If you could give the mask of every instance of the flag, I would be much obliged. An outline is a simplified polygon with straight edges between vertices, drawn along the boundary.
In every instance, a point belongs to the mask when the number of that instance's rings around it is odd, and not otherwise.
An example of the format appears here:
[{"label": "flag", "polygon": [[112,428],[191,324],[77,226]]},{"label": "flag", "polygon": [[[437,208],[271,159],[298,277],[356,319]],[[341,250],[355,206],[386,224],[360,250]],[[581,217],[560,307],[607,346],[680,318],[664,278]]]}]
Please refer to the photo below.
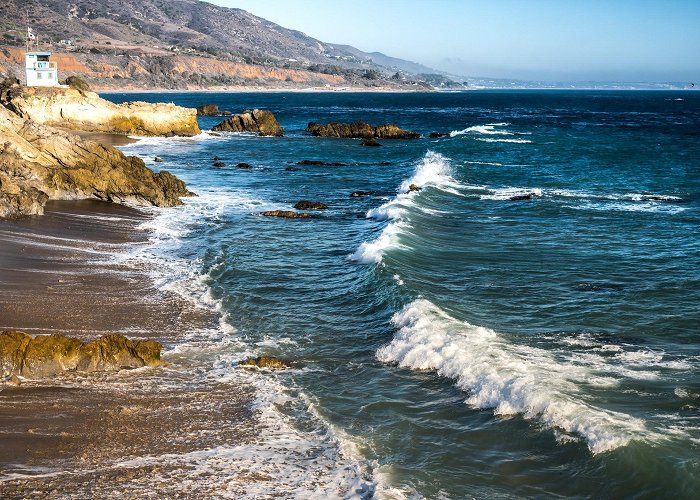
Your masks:
[{"label": "flag", "polygon": [[31,28],[28,28],[27,31],[27,39],[28,41],[32,41],[36,40],[36,36],[33,32]]}]

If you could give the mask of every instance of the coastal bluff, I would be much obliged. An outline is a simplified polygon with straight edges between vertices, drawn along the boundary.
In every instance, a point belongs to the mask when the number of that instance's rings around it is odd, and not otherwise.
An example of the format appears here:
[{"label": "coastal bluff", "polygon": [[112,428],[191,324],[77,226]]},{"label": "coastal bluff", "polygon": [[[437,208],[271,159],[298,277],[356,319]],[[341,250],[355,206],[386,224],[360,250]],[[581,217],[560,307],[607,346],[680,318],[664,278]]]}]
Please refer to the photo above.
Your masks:
[{"label": "coastal bluff", "polygon": [[182,204],[180,197],[194,195],[186,189],[184,182],[166,171],[156,173],[149,169],[141,159],[127,156],[113,147],[80,138],[16,113],[0,105],[0,219],[43,214],[43,207],[48,200],[66,200],[91,199],[168,207]]},{"label": "coastal bluff", "polygon": [[185,108],[169,103],[130,102],[122,104],[116,104],[101,98],[93,92],[71,88],[41,87],[24,87],[16,91],[2,104],[19,116],[39,124],[81,131],[139,135],[144,136],[193,136],[201,133],[197,123],[197,114],[196,109]]}]

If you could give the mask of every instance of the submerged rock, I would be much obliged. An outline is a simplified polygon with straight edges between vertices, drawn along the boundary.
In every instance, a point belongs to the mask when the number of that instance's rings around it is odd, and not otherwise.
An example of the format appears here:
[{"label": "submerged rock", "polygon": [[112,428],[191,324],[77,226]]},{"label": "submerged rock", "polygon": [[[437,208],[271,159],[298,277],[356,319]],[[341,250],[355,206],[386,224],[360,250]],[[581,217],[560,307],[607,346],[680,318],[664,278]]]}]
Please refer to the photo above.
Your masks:
[{"label": "submerged rock", "polygon": [[382,146],[376,139],[372,138],[367,138],[369,139],[364,139],[361,141],[361,145],[367,147],[378,147]]},{"label": "submerged rock", "polygon": [[529,193],[527,193],[515,195],[508,198],[510,202],[511,201],[524,201],[529,200],[534,198],[538,198],[541,196],[537,193],[533,192]]},{"label": "submerged rock", "polygon": [[238,169],[252,169],[252,167],[250,164],[243,162],[239,163],[235,166]]},{"label": "submerged rock", "polygon": [[448,132],[433,132],[429,134],[429,138],[439,138],[443,137],[450,136],[450,133]]},{"label": "submerged rock", "polygon": [[285,171],[299,171],[299,168],[291,166],[289,166],[285,168]]},{"label": "submerged rock", "polygon": [[213,127],[212,131],[241,132],[245,132],[256,133],[261,136],[271,136],[282,137],[284,133],[283,129],[279,124],[271,111],[267,110],[253,109],[255,110],[247,110],[240,114],[237,114]]},{"label": "submerged rock", "polygon": [[306,200],[301,200],[294,205],[294,208],[300,210],[317,210],[328,209],[327,205],[321,202],[312,201]]},{"label": "submerged rock", "polygon": [[395,139],[416,139],[420,137],[418,133],[402,129],[393,124],[388,124],[373,126],[365,122],[355,122],[350,124],[340,123],[318,124],[314,122],[310,122],[306,130],[314,136],[324,137],[355,138],[367,139],[372,138]]},{"label": "submerged rock", "polygon": [[302,160],[296,163],[299,165],[310,166],[348,166],[348,163],[336,162],[329,162],[317,160]]},{"label": "submerged rock", "polygon": [[57,375],[65,371],[93,372],[98,371],[114,371],[160,365],[161,344],[152,340],[131,340],[119,334],[105,335],[96,340],[86,343],[74,338],[58,335],[39,335],[34,337],[19,331],[10,330],[0,332],[0,370],[3,376],[19,375],[27,377],[48,377]]},{"label": "submerged rock", "polygon": [[310,214],[301,212],[296,212],[288,210],[273,210],[269,211],[265,211],[260,213],[260,215],[268,217],[296,218],[310,218],[311,216]]},{"label": "submerged rock", "polygon": [[289,368],[288,364],[278,358],[271,356],[263,356],[259,357],[253,358],[248,358],[240,362],[239,366],[247,368],[276,369],[284,369]]},{"label": "submerged rock", "polygon": [[216,161],[212,163],[212,166],[216,168],[223,168],[226,166],[224,162],[220,161]]},{"label": "submerged rock", "polygon": [[373,191],[355,191],[350,194],[351,197],[363,197],[374,196],[376,193]]},{"label": "submerged rock", "polygon": [[165,161],[161,158],[156,156],[154,159],[154,162],[158,163],[162,163]]}]

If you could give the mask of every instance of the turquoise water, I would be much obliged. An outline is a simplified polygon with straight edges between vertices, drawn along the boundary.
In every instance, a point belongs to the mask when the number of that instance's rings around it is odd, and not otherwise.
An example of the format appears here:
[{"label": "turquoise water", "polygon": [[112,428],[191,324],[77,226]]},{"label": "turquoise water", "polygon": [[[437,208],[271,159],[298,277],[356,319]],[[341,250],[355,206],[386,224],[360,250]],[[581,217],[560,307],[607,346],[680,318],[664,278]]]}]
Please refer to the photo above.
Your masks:
[{"label": "turquoise water", "polygon": [[[181,208],[159,212],[154,221],[151,255],[170,262],[158,279],[167,287],[219,311],[222,329],[200,339],[216,376],[235,371],[237,361],[248,355],[274,354],[294,362],[297,367],[258,389],[284,393],[288,399],[274,406],[295,428],[325,436],[323,443],[361,471],[364,496],[447,498],[550,495],[610,497],[693,497],[700,487],[700,96],[696,92],[487,91],[462,93],[370,94],[336,93],[108,94],[110,100],[168,100],[189,107],[211,102],[236,111],[254,107],[273,110],[286,132],[284,139],[231,134],[193,138],[147,139],[121,149],[182,177],[199,196]],[[307,122],[393,122],[424,135],[416,141],[384,141],[381,148],[362,148],[357,140],[315,138],[303,133]],[[257,216],[262,210],[289,209],[301,199],[322,201],[330,207],[307,221]],[[320,160],[345,166],[302,166],[300,160]],[[204,131],[221,118],[199,118]],[[371,197],[349,197],[357,190],[374,192]],[[448,137],[428,139],[433,131],[450,132]],[[223,169],[211,166],[216,155],[227,165]],[[250,171],[234,168],[239,161],[253,165]],[[411,183],[423,190],[405,194]]]}]

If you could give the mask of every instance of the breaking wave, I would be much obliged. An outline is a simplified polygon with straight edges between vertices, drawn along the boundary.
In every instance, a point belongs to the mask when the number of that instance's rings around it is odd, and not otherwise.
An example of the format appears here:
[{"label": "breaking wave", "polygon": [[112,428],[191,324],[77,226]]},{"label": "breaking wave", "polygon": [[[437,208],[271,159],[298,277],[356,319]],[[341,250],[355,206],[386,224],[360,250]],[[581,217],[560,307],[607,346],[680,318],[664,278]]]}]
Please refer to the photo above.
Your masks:
[{"label": "breaking wave", "polygon": [[518,414],[527,419],[535,419],[558,432],[564,432],[574,439],[583,438],[593,454],[610,451],[626,445],[633,440],[650,441],[661,438],[648,430],[644,421],[626,414],[597,407],[577,396],[581,387],[587,383],[603,387],[616,384],[623,373],[603,370],[609,366],[598,367],[564,361],[547,349],[512,343],[504,336],[490,329],[454,319],[428,300],[418,299],[393,316],[392,321],[398,330],[391,342],[377,351],[377,357],[380,361],[415,370],[432,370],[445,377],[455,380],[457,386],[468,394],[466,403],[475,408],[494,408],[494,415],[505,416]]}]

